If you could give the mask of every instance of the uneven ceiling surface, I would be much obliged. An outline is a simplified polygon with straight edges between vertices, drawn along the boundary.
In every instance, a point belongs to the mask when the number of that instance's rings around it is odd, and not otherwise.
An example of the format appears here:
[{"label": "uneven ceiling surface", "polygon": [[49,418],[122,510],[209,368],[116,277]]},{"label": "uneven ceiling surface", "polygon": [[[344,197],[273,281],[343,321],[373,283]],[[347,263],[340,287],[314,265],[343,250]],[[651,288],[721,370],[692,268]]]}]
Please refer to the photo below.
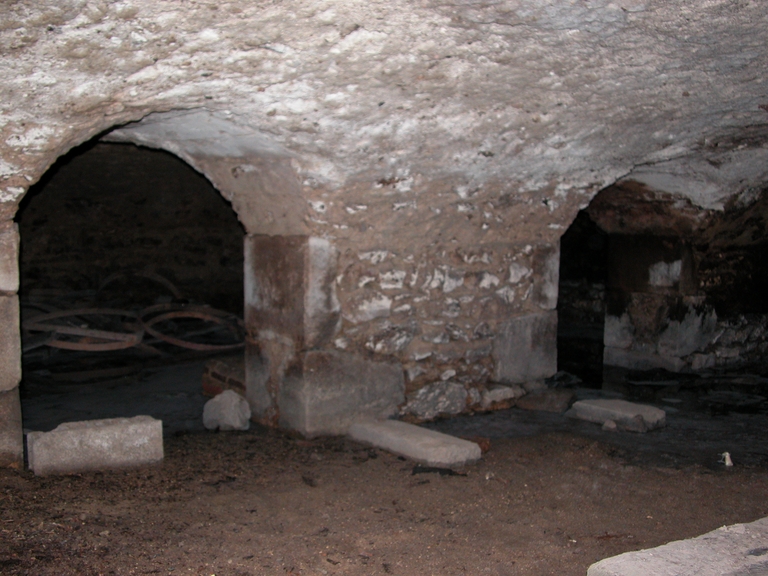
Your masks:
[{"label": "uneven ceiling surface", "polygon": [[[543,193],[550,213],[561,204],[582,208],[599,189],[623,177],[687,197],[700,207],[719,208],[729,196],[763,186],[768,178],[768,4],[760,0],[594,0],[411,1],[363,2],[351,0],[230,1],[132,0],[113,2],[77,0],[47,1],[4,2],[0,8],[0,201],[13,204],[61,153],[99,133],[155,113],[172,112],[155,118],[171,136],[181,125],[197,152],[219,157],[240,153],[288,156],[306,190],[358,189],[363,195],[383,186],[407,200],[436,181],[447,182],[457,201],[492,188],[496,196]],[[572,208],[560,221],[574,217]]]}]

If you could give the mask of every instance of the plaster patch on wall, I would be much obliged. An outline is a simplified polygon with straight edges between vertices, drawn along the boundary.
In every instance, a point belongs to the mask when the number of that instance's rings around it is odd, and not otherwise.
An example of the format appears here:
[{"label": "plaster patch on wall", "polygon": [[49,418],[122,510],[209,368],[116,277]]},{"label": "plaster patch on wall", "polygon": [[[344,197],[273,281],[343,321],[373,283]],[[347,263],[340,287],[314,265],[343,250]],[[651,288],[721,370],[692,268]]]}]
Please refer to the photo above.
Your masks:
[{"label": "plaster patch on wall", "polygon": [[11,202],[15,201],[19,198],[25,193],[25,189],[21,187],[7,187],[7,188],[0,190],[0,202]]},{"label": "plaster patch on wall", "polygon": [[515,291],[508,286],[506,286],[496,291],[496,294],[504,301],[508,304],[510,304],[514,301],[515,297]]},{"label": "plaster patch on wall", "polygon": [[498,277],[492,274],[486,272],[482,274],[480,281],[479,287],[483,289],[487,289],[499,285],[500,281]]},{"label": "plaster patch on wall", "polygon": [[47,126],[36,126],[28,129],[23,134],[15,134],[9,137],[5,142],[8,146],[19,149],[42,150],[55,132],[54,128]]},{"label": "plaster patch on wall", "polygon": [[650,285],[658,287],[671,287],[679,282],[682,268],[682,261],[678,260],[670,263],[664,262],[658,262],[649,267],[649,281]]},{"label": "plaster patch on wall", "polygon": [[407,272],[400,270],[382,273],[379,277],[381,289],[387,290],[396,289],[402,289]]},{"label": "plaster patch on wall", "polygon": [[373,298],[365,301],[359,305],[355,318],[355,322],[363,322],[372,320],[376,318],[386,317],[390,315],[392,300],[386,296],[379,294]]},{"label": "plaster patch on wall", "polygon": [[525,278],[527,278],[532,272],[532,270],[528,268],[517,263],[512,263],[509,267],[509,277],[508,282],[511,284],[516,284]]},{"label": "plaster patch on wall", "polygon": [[4,179],[18,173],[19,170],[18,167],[5,161],[0,158],[0,178]]},{"label": "plaster patch on wall", "polygon": [[361,260],[368,260],[374,265],[378,264],[382,262],[386,259],[390,252],[383,250],[373,251],[363,252],[358,254],[358,258]]}]

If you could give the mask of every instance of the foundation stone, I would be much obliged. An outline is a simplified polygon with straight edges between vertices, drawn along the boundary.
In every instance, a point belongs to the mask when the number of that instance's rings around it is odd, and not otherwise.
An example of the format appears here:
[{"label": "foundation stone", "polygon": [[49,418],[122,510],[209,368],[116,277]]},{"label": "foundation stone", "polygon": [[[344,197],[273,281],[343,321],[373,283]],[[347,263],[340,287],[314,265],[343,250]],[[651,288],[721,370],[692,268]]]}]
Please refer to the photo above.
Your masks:
[{"label": "foundation stone", "polygon": [[310,351],[302,356],[302,373],[289,374],[283,383],[278,396],[280,409],[280,425],[297,431],[309,437],[324,434],[345,434],[352,423],[361,417],[386,418],[396,414],[398,406],[404,401],[404,375],[401,365],[396,362],[372,362],[352,354],[335,351]]},{"label": "foundation stone", "polygon": [[2,329],[0,333],[0,370],[0,392],[14,389],[21,379],[21,352],[19,310],[19,301],[16,295],[0,296],[0,325]]},{"label": "foundation stone", "polygon": [[521,383],[549,377],[557,373],[557,311],[538,314],[532,314],[516,318],[505,324],[495,340],[493,347],[493,356],[496,363],[495,380],[504,383]]},{"label": "foundation stone", "polygon": [[23,463],[23,442],[21,408],[18,388],[0,392],[0,467],[21,467]]}]

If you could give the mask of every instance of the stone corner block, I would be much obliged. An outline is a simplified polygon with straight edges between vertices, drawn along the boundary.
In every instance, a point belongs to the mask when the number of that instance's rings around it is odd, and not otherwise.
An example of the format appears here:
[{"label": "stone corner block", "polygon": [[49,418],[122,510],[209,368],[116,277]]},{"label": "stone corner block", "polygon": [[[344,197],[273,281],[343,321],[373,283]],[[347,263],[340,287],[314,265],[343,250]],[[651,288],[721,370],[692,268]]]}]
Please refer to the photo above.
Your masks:
[{"label": "stone corner block", "polygon": [[373,362],[348,353],[333,351],[310,351],[303,355],[302,374],[286,378],[279,392],[280,425],[297,431],[307,436],[345,434],[352,423],[361,418],[387,418],[397,413],[398,406],[404,402],[404,391],[405,385],[403,369],[399,362]]},{"label": "stone corner block", "polygon": [[673,542],[655,548],[626,553],[602,560],[590,566],[586,576],[665,576],[673,574],[681,576],[743,576],[768,573],[768,561],[765,544],[768,540],[768,518],[764,518],[751,523],[725,526],[695,538]]},{"label": "stone corner block", "polygon": [[21,407],[18,388],[0,392],[0,467],[19,468],[23,467],[23,439]]},{"label": "stone corner block", "polygon": [[0,357],[2,361],[0,365],[0,392],[15,389],[21,379],[21,350],[18,295],[0,296],[0,333]]},{"label": "stone corner block", "polygon": [[19,288],[19,272],[18,265],[19,243],[19,234],[17,225],[11,222],[0,225],[0,292],[16,293]]},{"label": "stone corner block", "polygon": [[349,437],[356,441],[372,445],[431,466],[452,467],[460,466],[477,461],[481,456],[481,449],[478,444],[411,424],[394,420],[382,421],[358,421],[349,427]]},{"label": "stone corner block", "polygon": [[566,416],[599,424],[604,424],[609,420],[614,422],[620,427],[630,431],[643,432],[666,426],[666,412],[661,409],[646,405],[638,404],[622,400],[608,399],[579,400],[572,405],[571,409],[566,412]]},{"label": "stone corner block", "polygon": [[27,443],[29,466],[36,475],[63,474],[87,471],[143,466],[161,461],[164,456],[162,430],[162,422],[149,416],[137,416],[130,418],[120,418],[64,423],[49,432],[31,432],[27,434]]},{"label": "stone corner block", "polygon": [[493,357],[496,363],[494,378],[497,382],[508,384],[518,384],[550,377],[557,372],[557,311],[549,311],[544,313],[525,315],[511,320],[503,325],[493,344]]}]

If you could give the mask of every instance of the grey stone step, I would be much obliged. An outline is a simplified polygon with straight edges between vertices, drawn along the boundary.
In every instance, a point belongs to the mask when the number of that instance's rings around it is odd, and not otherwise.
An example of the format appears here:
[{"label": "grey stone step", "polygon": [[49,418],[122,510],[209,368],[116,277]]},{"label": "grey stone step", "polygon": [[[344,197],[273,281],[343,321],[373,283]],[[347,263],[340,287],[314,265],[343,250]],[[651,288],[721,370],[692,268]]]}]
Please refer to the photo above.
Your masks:
[{"label": "grey stone step", "polygon": [[354,440],[375,446],[431,466],[450,467],[460,466],[479,460],[481,456],[481,450],[478,444],[411,424],[394,420],[364,421],[353,424],[350,428],[348,434]]},{"label": "grey stone step", "polygon": [[28,432],[27,442],[29,465],[36,475],[63,474],[94,470],[99,470],[140,466],[160,461],[164,458],[162,428],[162,421],[148,416],[138,416],[131,418],[118,418],[65,423],[49,432]]},{"label": "grey stone step", "polygon": [[755,576],[768,574],[768,518],[764,518],[751,523],[726,526],[695,538],[673,542],[656,548],[627,553],[597,562],[588,569],[587,576]]},{"label": "grey stone step", "polygon": [[601,424],[610,420],[614,422],[620,427],[631,431],[642,432],[665,426],[666,422],[666,414],[664,410],[650,406],[614,399],[595,399],[591,400],[581,400],[574,403],[571,408],[566,412],[566,416]]}]

